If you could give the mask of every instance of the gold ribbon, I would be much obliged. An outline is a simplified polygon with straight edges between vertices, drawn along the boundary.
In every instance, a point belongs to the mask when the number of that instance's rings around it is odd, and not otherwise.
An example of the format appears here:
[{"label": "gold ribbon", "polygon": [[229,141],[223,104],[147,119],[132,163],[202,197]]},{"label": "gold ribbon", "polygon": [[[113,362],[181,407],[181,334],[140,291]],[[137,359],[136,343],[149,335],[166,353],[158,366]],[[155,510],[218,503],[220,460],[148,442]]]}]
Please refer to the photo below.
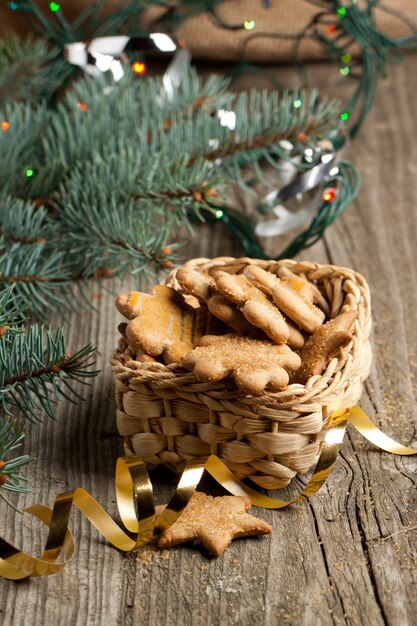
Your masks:
[{"label": "gold ribbon", "polygon": [[124,552],[130,552],[150,542],[160,529],[166,529],[178,519],[197,487],[205,470],[231,494],[249,496],[253,505],[264,508],[275,509],[283,508],[303,499],[309,498],[319,490],[329,475],[336,460],[348,421],[369,441],[381,449],[394,454],[405,455],[417,455],[417,449],[407,448],[382,433],[358,406],[336,411],[331,415],[325,435],[319,459],[313,474],[303,491],[292,501],[284,501],[266,496],[249,487],[239,480],[234,475],[218,457],[213,455],[207,459],[190,461],[184,471],[174,494],[164,511],[157,516],[155,510],[152,486],[144,462],[137,456],[119,458],[116,467],[116,496],[120,518],[127,531],[133,534],[133,538],[118,526],[93,497],[81,488],[58,495],[51,509],[42,504],[36,504],[24,510],[50,527],[44,551],[40,558],[35,558],[19,550],[0,537],[0,576],[12,580],[18,580],[33,576],[42,576],[54,574],[62,570],[70,560],[74,551],[74,539],[68,527],[69,517],[73,506],[78,508],[113,546]]}]

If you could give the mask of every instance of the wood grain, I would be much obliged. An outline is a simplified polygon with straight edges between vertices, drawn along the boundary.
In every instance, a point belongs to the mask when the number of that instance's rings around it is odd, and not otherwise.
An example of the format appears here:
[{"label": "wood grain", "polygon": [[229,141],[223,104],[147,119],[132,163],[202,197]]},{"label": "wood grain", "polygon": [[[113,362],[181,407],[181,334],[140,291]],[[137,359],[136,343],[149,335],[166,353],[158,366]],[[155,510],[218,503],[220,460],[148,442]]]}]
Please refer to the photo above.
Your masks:
[{"label": "wood grain", "polygon": [[[70,625],[238,625],[321,625],[410,626],[416,623],[417,607],[417,463],[414,457],[395,457],[379,452],[350,429],[333,473],[324,488],[311,501],[277,512],[255,511],[275,527],[271,537],[235,541],[219,560],[210,560],[193,547],[173,549],[166,560],[160,556],[147,566],[110,548],[78,513],[73,514],[72,527],[78,545],[73,561],[59,576],[19,583],[0,581],[0,623],[6,626],[55,624]],[[406,445],[416,445],[417,407],[416,401],[417,349],[416,307],[417,277],[417,117],[413,114],[417,93],[416,56],[409,56],[402,66],[391,70],[387,79],[380,84],[377,101],[359,137],[348,147],[346,156],[360,169],[363,184],[360,196],[320,242],[299,257],[350,266],[363,273],[372,287],[374,325],[374,366],[360,404],[383,430]],[[118,318],[110,296],[97,294],[101,315],[89,314],[72,318],[67,325],[70,346],[92,341],[98,346],[98,362],[103,371],[86,394],[86,402],[78,408],[62,402],[59,421],[27,428],[25,452],[37,457],[28,470],[35,493],[18,499],[19,507],[37,501],[50,503],[59,492],[82,484],[114,515],[113,465],[122,448],[114,429],[114,408],[112,382],[107,362],[116,342]],[[33,552],[40,552],[44,535],[37,524],[4,506],[0,507],[0,532],[10,541]],[[198,235],[183,251],[184,256],[240,255],[239,246],[219,226],[198,226]],[[313,83],[328,87],[329,68],[319,65],[308,68]],[[162,497],[174,480],[159,471],[156,481]],[[330,87],[339,96],[347,96],[348,82],[344,79]],[[281,78],[288,70],[278,69]]]}]

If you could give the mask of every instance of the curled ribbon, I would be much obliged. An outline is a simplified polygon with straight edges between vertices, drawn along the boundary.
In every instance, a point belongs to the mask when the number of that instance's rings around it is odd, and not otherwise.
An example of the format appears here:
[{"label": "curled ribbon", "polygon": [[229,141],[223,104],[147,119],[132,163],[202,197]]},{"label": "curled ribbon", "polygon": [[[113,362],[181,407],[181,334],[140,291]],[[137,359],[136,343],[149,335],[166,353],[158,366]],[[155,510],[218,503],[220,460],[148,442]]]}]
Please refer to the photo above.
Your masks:
[{"label": "curled ribbon", "polygon": [[[193,460],[188,463],[181,477],[175,492],[165,509],[158,516],[155,511],[152,486],[144,462],[137,456],[119,458],[116,467],[116,490],[117,504],[121,520],[127,531],[133,534],[133,538],[120,528],[91,495],[81,488],[57,495],[52,509],[42,504],[36,504],[26,509],[27,513],[31,514],[50,528],[44,551],[40,558],[31,557],[0,538],[0,576],[12,580],[19,580],[32,576],[43,576],[57,573],[63,569],[71,558],[74,551],[74,539],[68,527],[69,517],[73,506],[77,507],[113,546],[124,552],[130,552],[150,542],[159,530],[168,528],[178,519],[197,487],[205,470],[231,494],[249,496],[253,505],[264,508],[275,509],[283,508],[303,499],[308,499],[317,492],[327,479],[336,460],[348,421],[367,439],[381,449],[397,455],[416,455],[417,449],[404,447],[380,431],[359,407],[355,406],[349,409],[334,411],[330,418],[323,442],[320,456],[312,476],[301,493],[292,501],[284,501],[266,496],[247,486],[236,477],[217,456],[213,455],[203,460]],[[57,561],[61,555],[63,560]]]}]

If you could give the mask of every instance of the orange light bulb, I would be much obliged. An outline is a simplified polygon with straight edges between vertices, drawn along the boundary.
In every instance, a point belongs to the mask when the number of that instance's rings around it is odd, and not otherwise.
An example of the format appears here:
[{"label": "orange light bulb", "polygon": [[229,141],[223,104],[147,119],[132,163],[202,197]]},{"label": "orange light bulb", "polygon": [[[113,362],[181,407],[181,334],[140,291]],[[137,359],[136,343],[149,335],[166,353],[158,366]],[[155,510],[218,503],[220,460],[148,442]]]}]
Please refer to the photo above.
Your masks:
[{"label": "orange light bulb", "polygon": [[137,61],[133,63],[132,68],[134,72],[138,75],[142,75],[146,73],[147,69],[145,63]]}]

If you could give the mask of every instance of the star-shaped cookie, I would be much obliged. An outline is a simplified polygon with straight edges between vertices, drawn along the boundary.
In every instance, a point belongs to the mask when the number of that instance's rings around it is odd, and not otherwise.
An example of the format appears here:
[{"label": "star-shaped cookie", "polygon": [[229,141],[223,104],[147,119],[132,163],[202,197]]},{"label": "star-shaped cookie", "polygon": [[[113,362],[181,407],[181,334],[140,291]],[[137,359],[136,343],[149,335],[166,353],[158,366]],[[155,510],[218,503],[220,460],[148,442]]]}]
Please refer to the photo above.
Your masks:
[{"label": "star-shaped cookie", "polygon": [[199,542],[210,552],[218,558],[234,538],[268,534],[272,531],[272,527],[264,521],[246,513],[251,506],[249,498],[237,496],[229,496],[213,497],[200,492],[195,492],[181,516],[171,527],[161,533],[158,544],[159,548],[169,548],[176,545],[191,542]]}]

